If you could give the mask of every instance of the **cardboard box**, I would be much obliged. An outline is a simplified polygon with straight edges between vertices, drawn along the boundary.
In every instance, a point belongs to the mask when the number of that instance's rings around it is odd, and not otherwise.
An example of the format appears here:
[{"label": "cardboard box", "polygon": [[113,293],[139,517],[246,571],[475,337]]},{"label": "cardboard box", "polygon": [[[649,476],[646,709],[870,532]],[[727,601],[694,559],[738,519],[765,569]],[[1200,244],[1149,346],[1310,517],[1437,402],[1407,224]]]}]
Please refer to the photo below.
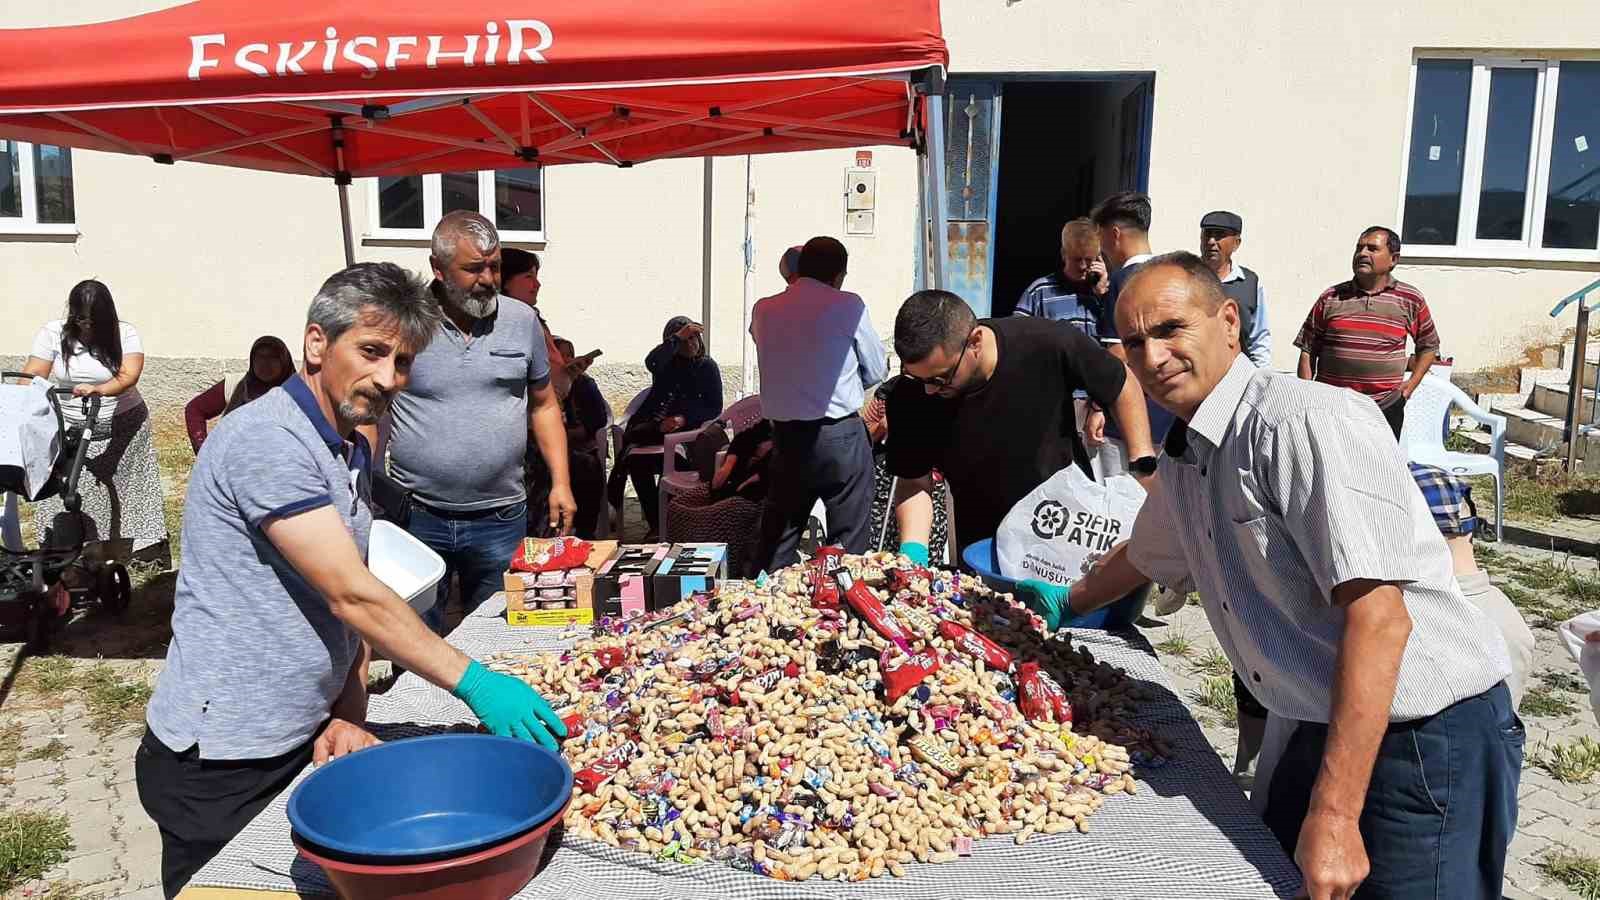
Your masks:
[{"label": "cardboard box", "polygon": [[682,543],[674,545],[657,567],[654,577],[650,610],[670,607],[698,591],[709,591],[720,581],[727,578],[727,545],[723,543]]},{"label": "cardboard box", "polygon": [[518,627],[547,626],[592,625],[594,621],[594,610],[588,606],[555,610],[507,610],[507,621],[509,625]]},{"label": "cardboard box", "polygon": [[[509,601],[512,595],[537,589],[533,586],[539,574],[513,571],[507,570],[503,576],[503,585]],[[592,550],[586,562],[587,567],[596,571],[617,551],[620,542],[613,540],[601,540],[591,542]]]},{"label": "cardboard box", "polygon": [[577,597],[579,606],[591,607],[597,619],[604,616],[625,617],[640,615],[653,608],[650,604],[652,578],[659,563],[670,552],[671,544],[648,544],[644,545],[623,545],[597,569],[587,584],[580,580]]}]

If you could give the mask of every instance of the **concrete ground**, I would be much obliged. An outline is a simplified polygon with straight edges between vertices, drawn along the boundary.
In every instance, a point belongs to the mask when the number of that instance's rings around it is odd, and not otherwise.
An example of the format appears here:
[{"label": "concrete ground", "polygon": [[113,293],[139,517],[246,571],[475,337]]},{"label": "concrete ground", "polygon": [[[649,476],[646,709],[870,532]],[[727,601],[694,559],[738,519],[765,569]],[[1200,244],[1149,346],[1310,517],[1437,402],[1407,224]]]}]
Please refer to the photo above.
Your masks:
[{"label": "concrete ground", "polygon": [[[60,660],[45,665],[34,659],[18,670],[16,644],[0,645],[0,663],[11,666],[0,699],[0,730],[11,737],[17,762],[0,773],[0,812],[28,808],[66,814],[74,844],[66,862],[40,880],[13,890],[8,897],[124,897],[152,900],[159,897],[159,836],[138,802],[131,761],[143,728],[138,724],[142,695],[136,690],[110,696],[95,693],[94,683],[151,684],[165,654],[171,575],[162,576],[145,588],[123,620],[89,613],[62,632],[56,650],[66,658],[67,678]],[[1513,898],[1576,898],[1580,896],[1546,878],[1535,865],[1554,849],[1565,848],[1600,858],[1600,777],[1583,784],[1564,784],[1531,763],[1540,744],[1600,737],[1585,697],[1567,691],[1576,713],[1546,717],[1527,715],[1529,766],[1523,771],[1519,827],[1511,851],[1505,894]],[[1220,711],[1202,703],[1208,678],[1226,678],[1226,668],[1206,670],[1207,651],[1216,647],[1201,609],[1190,606],[1163,621],[1151,621],[1145,631],[1219,754],[1231,764],[1236,736]],[[1576,673],[1576,667],[1556,643],[1555,632],[1540,628],[1536,672]],[[1553,557],[1549,552],[1514,550],[1512,557],[1536,562]],[[1562,558],[1560,564],[1592,572],[1594,561]],[[120,699],[127,707],[120,710],[106,703]]]}]

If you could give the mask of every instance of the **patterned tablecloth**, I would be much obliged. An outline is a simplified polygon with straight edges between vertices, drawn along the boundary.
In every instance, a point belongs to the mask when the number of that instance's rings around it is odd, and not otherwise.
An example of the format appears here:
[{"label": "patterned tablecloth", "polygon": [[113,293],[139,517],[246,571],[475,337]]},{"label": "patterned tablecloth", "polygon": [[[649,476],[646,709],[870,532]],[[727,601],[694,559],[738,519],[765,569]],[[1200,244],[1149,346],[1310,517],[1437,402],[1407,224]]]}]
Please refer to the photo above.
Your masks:
[{"label": "patterned tablecloth", "polygon": [[[1102,659],[1153,685],[1156,696],[1135,721],[1157,729],[1171,744],[1176,758],[1160,769],[1137,771],[1139,793],[1111,797],[1092,818],[1090,832],[1035,837],[1022,847],[1003,836],[977,842],[973,855],[948,864],[908,865],[905,878],[885,877],[857,884],[812,879],[804,883],[780,882],[707,862],[691,865],[657,861],[647,856],[568,836],[518,898],[641,900],[672,898],[738,898],[742,900],[872,897],[941,900],[983,898],[1216,898],[1228,900],[1292,896],[1300,884],[1299,874],[1238,788],[1171,686],[1166,673],[1141,634],[1075,631],[1072,637]],[[193,879],[192,885],[325,895],[333,893],[320,868],[298,857],[290,839],[286,790]],[[475,721],[465,704],[408,673],[385,694],[371,698],[369,724],[379,737],[390,739],[462,728]],[[568,647],[578,635],[558,628],[513,628],[505,625],[503,599],[497,595],[464,620],[448,641],[476,659],[498,652],[550,652]]]}]

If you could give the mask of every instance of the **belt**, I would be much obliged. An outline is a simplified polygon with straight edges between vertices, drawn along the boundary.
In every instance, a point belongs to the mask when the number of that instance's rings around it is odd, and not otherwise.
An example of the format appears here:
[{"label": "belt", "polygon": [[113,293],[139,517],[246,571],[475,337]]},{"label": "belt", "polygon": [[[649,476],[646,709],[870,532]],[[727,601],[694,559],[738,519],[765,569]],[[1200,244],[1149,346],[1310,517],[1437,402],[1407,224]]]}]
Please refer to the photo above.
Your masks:
[{"label": "belt", "polygon": [[519,503],[526,503],[525,499],[484,509],[467,511],[449,510],[437,508],[418,499],[413,495],[410,501],[416,506],[421,507],[436,517],[444,519],[463,519],[467,520],[483,518],[497,514],[501,510]]}]

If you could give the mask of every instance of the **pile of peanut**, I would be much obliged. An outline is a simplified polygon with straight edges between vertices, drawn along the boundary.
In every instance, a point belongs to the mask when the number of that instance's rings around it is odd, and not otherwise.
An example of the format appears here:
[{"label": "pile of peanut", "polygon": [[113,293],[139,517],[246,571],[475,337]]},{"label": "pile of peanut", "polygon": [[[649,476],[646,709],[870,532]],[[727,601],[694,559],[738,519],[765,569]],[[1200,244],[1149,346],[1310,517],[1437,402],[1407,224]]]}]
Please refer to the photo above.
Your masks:
[{"label": "pile of peanut", "polygon": [[[579,780],[565,826],[579,836],[685,863],[710,859],[785,881],[821,877],[856,881],[902,872],[908,862],[948,862],[971,852],[973,839],[1005,833],[1021,845],[1035,835],[1089,830],[1089,817],[1112,795],[1137,791],[1131,764],[1160,765],[1170,752],[1162,741],[1125,721],[1143,691],[1120,670],[1094,660],[1087,649],[1041,635],[1037,616],[967,576],[919,572],[894,597],[884,590],[885,568],[906,564],[903,558],[879,554],[843,560],[941,665],[893,704],[887,703],[878,660],[889,643],[847,610],[829,613],[813,607],[806,566],[786,568],[763,585],[726,581],[716,591],[631,623],[604,623],[569,652],[531,657],[502,654],[488,664],[525,679],[570,718],[564,752]],[[1072,706],[1072,727],[1030,722],[1018,710],[1015,682],[939,636],[940,620],[954,621],[985,634],[1022,660],[1035,661],[1061,685]]]}]

